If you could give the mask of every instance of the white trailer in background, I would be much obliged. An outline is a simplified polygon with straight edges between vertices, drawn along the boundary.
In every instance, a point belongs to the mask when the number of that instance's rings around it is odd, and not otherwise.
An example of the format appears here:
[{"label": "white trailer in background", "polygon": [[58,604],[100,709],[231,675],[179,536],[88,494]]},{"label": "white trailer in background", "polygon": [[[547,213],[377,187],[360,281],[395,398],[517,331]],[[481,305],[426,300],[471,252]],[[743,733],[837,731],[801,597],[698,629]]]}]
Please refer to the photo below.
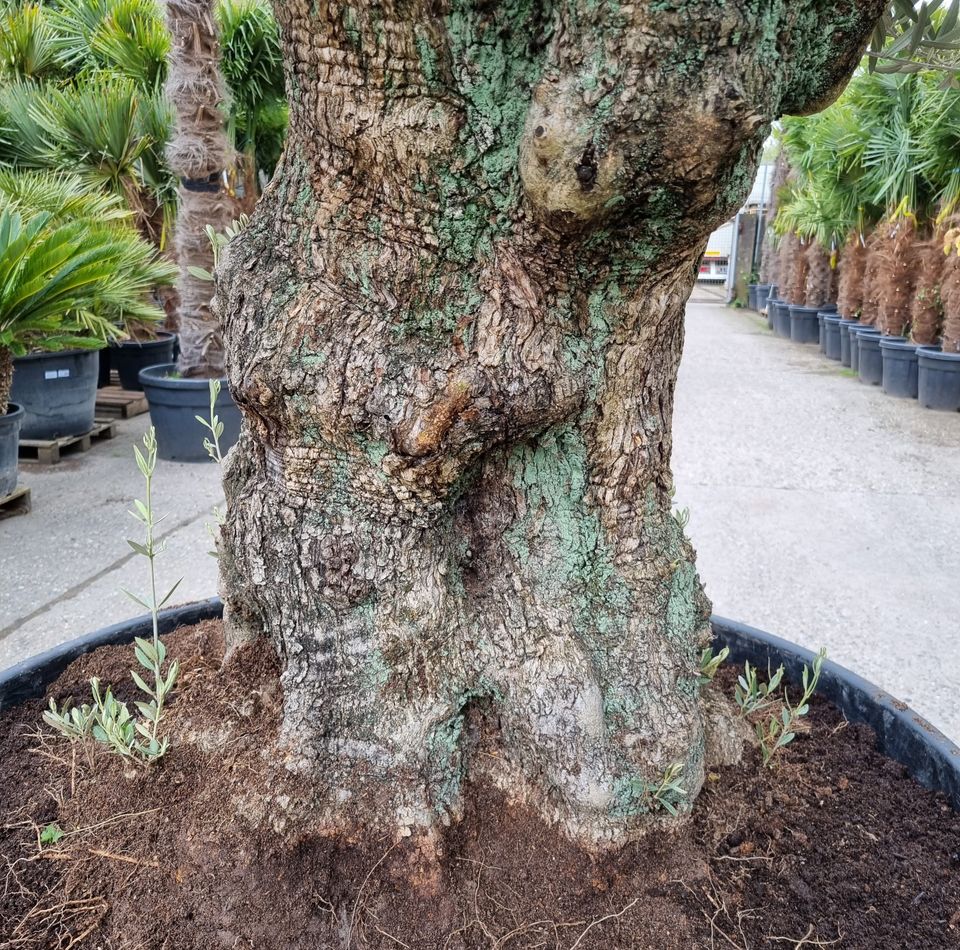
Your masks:
[{"label": "white trailer in background", "polygon": [[701,261],[697,278],[698,282],[706,282],[722,284],[726,281],[732,253],[734,236],[734,222],[730,221],[724,224],[710,235],[705,252]]}]

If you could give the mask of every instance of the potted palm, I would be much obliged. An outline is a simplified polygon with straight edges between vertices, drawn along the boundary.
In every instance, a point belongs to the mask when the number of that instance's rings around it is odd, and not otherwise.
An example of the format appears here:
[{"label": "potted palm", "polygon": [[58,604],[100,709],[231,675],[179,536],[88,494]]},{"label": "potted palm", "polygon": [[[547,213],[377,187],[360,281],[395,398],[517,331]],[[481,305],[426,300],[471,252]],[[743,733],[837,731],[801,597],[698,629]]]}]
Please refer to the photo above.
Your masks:
[{"label": "potted palm", "polygon": [[151,287],[171,280],[174,272],[136,232],[129,222],[129,214],[115,196],[85,190],[79,177],[36,173],[0,173],[0,366],[0,407],[4,412],[11,401],[22,408],[20,434],[33,439],[50,439],[86,432],[93,426],[97,371],[96,350],[118,334],[122,319],[157,320],[163,315],[146,297]]},{"label": "potted palm", "polygon": [[219,44],[212,3],[207,0],[171,0],[167,5],[167,20],[172,39],[166,90],[175,110],[174,134],[166,152],[167,163],[179,178],[179,208],[172,242],[180,273],[178,277],[180,352],[178,363],[162,363],[142,369],[138,376],[147,397],[156,431],[160,458],[184,461],[208,461],[198,416],[208,408],[210,379],[222,379],[217,410],[225,426],[224,447],[230,447],[239,435],[240,416],[225,384],[223,340],[218,320],[211,310],[212,274],[219,245],[209,235],[226,235],[239,209],[230,182],[235,159],[222,106],[226,95],[219,63]]}]

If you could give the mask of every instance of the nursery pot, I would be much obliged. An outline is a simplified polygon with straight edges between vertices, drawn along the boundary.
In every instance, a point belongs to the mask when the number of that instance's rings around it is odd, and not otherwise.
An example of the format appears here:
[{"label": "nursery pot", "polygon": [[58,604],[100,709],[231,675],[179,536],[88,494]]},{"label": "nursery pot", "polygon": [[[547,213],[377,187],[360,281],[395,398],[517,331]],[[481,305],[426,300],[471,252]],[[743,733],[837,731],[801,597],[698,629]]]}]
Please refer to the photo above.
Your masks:
[{"label": "nursery pot", "polygon": [[860,381],[871,385],[880,385],[882,381],[882,357],[879,344],[881,336],[879,332],[865,332],[861,331],[858,335],[858,347],[859,351],[858,374]]},{"label": "nursery pot", "polygon": [[775,324],[775,316],[777,307],[781,302],[772,292],[767,301],[766,315],[768,328],[772,330]]},{"label": "nursery pot", "polygon": [[140,342],[128,341],[111,344],[109,357],[112,368],[118,371],[120,384],[123,389],[139,391],[143,389],[138,378],[140,370],[152,366],[174,362],[175,334],[167,331],[157,331],[157,339]]},{"label": "nursery pot", "polygon": [[880,337],[880,346],[882,361],[882,388],[886,394],[900,398],[918,398],[918,364],[917,345],[904,339]]},{"label": "nursery pot", "polygon": [[[816,692],[836,705],[847,721],[867,724],[876,733],[878,750],[903,765],[920,785],[946,795],[954,808],[960,808],[960,749],[902,702],[843,667],[828,660],[824,662]],[[45,690],[75,659],[102,646],[131,644],[136,636],[150,637],[152,628],[150,615],[144,615],[82,636],[0,672],[0,710],[43,696]],[[715,616],[711,620],[716,647],[730,647],[730,663],[750,662],[762,671],[784,665],[786,681],[799,683],[804,665],[813,666],[814,654],[783,639],[739,623]],[[160,611],[158,629],[163,635],[182,627],[222,616],[223,605],[218,597],[189,605]]]},{"label": "nursery pot", "polygon": [[757,301],[757,284],[748,284],[748,308],[752,310],[758,310]]},{"label": "nursery pot", "polygon": [[[210,461],[203,443],[209,432],[195,417],[209,418],[209,379],[186,379],[173,376],[177,364],[167,363],[140,369],[139,379],[149,404],[151,417],[156,433],[159,457],[167,460],[195,462]],[[240,413],[230,394],[225,380],[221,380],[221,388],[216,405],[216,412],[225,429],[220,439],[220,450],[225,453],[238,440],[241,420]]]},{"label": "nursery pot", "polygon": [[840,360],[842,365],[846,367],[851,367],[851,334],[859,324],[859,321],[853,320],[841,319],[839,326],[840,354]]},{"label": "nursery pot", "polygon": [[758,284],[756,287],[756,309],[760,311],[764,310],[767,304],[768,299],[770,295],[772,285],[768,284]]},{"label": "nursery pot", "polygon": [[805,343],[817,343],[819,339],[818,311],[816,307],[792,306],[789,308],[790,320],[790,337],[794,342]]},{"label": "nursery pot", "polygon": [[791,325],[790,314],[791,306],[788,302],[782,301],[778,301],[774,307],[773,324],[773,328],[776,335],[784,338],[789,339],[791,334]]},{"label": "nursery pot", "polygon": [[0,499],[13,493],[17,485],[18,463],[18,448],[20,428],[24,417],[24,411],[22,407],[10,402],[6,414],[0,416]]},{"label": "nursery pot", "polygon": [[93,428],[95,417],[95,406],[99,363],[97,350],[67,350],[59,352],[34,354],[15,358],[11,399],[23,407],[24,415],[20,438],[34,440],[48,440],[84,434]]},{"label": "nursery pot", "polygon": [[111,385],[111,365],[110,348],[106,347],[97,351],[98,361],[98,372],[97,389]]},{"label": "nursery pot", "polygon": [[938,347],[923,346],[918,348],[918,397],[921,405],[927,408],[950,411],[960,410],[960,353],[942,353]]},{"label": "nursery pot", "polygon": [[839,361],[841,357],[839,325],[841,321],[840,317],[833,313],[826,313],[823,318],[824,340],[824,347],[823,351],[827,358]]}]

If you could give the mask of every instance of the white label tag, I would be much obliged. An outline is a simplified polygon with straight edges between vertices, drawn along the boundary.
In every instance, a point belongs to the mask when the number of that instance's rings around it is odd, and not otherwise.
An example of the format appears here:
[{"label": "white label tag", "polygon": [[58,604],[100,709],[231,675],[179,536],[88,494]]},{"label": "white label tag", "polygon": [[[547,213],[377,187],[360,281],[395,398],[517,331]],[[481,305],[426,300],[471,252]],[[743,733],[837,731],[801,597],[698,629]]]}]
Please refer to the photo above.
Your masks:
[{"label": "white label tag", "polygon": [[61,369],[57,371],[57,378],[68,378],[70,375],[70,369]]},{"label": "white label tag", "polygon": [[52,371],[44,371],[44,379],[57,379],[57,370]]}]

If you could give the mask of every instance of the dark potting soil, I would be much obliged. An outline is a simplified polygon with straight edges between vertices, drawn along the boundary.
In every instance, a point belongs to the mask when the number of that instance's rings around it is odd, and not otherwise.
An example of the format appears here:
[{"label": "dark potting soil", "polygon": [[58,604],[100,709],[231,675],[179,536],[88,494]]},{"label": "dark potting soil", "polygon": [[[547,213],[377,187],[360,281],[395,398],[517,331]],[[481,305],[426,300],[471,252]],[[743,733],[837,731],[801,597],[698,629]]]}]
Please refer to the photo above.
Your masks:
[{"label": "dark potting soil", "polygon": [[[243,647],[222,670],[223,637],[220,622],[206,622],[166,637],[169,653],[182,661],[181,680],[167,720],[174,745],[165,760],[150,769],[132,766],[106,751],[68,744],[41,725],[42,702],[29,703],[0,716],[0,948],[155,950],[380,948],[417,950],[483,948],[650,948],[740,948],[903,950],[960,947],[960,819],[941,797],[919,788],[898,765],[878,755],[869,729],[847,725],[831,705],[815,700],[807,730],[787,748],[777,769],[764,769],[752,749],[740,766],[710,772],[691,821],[675,833],[657,834],[610,857],[591,858],[490,787],[470,785],[464,819],[445,833],[440,858],[425,857],[411,838],[394,845],[373,829],[362,841],[321,834],[291,816],[290,803],[306,799],[306,790],[284,767],[276,742],[281,704],[276,661],[266,647]],[[84,699],[94,673],[127,700],[131,649],[111,646],[77,660],[50,690],[51,696]],[[42,844],[42,830],[54,824],[65,836]],[[720,678],[731,689],[732,669]]]}]

